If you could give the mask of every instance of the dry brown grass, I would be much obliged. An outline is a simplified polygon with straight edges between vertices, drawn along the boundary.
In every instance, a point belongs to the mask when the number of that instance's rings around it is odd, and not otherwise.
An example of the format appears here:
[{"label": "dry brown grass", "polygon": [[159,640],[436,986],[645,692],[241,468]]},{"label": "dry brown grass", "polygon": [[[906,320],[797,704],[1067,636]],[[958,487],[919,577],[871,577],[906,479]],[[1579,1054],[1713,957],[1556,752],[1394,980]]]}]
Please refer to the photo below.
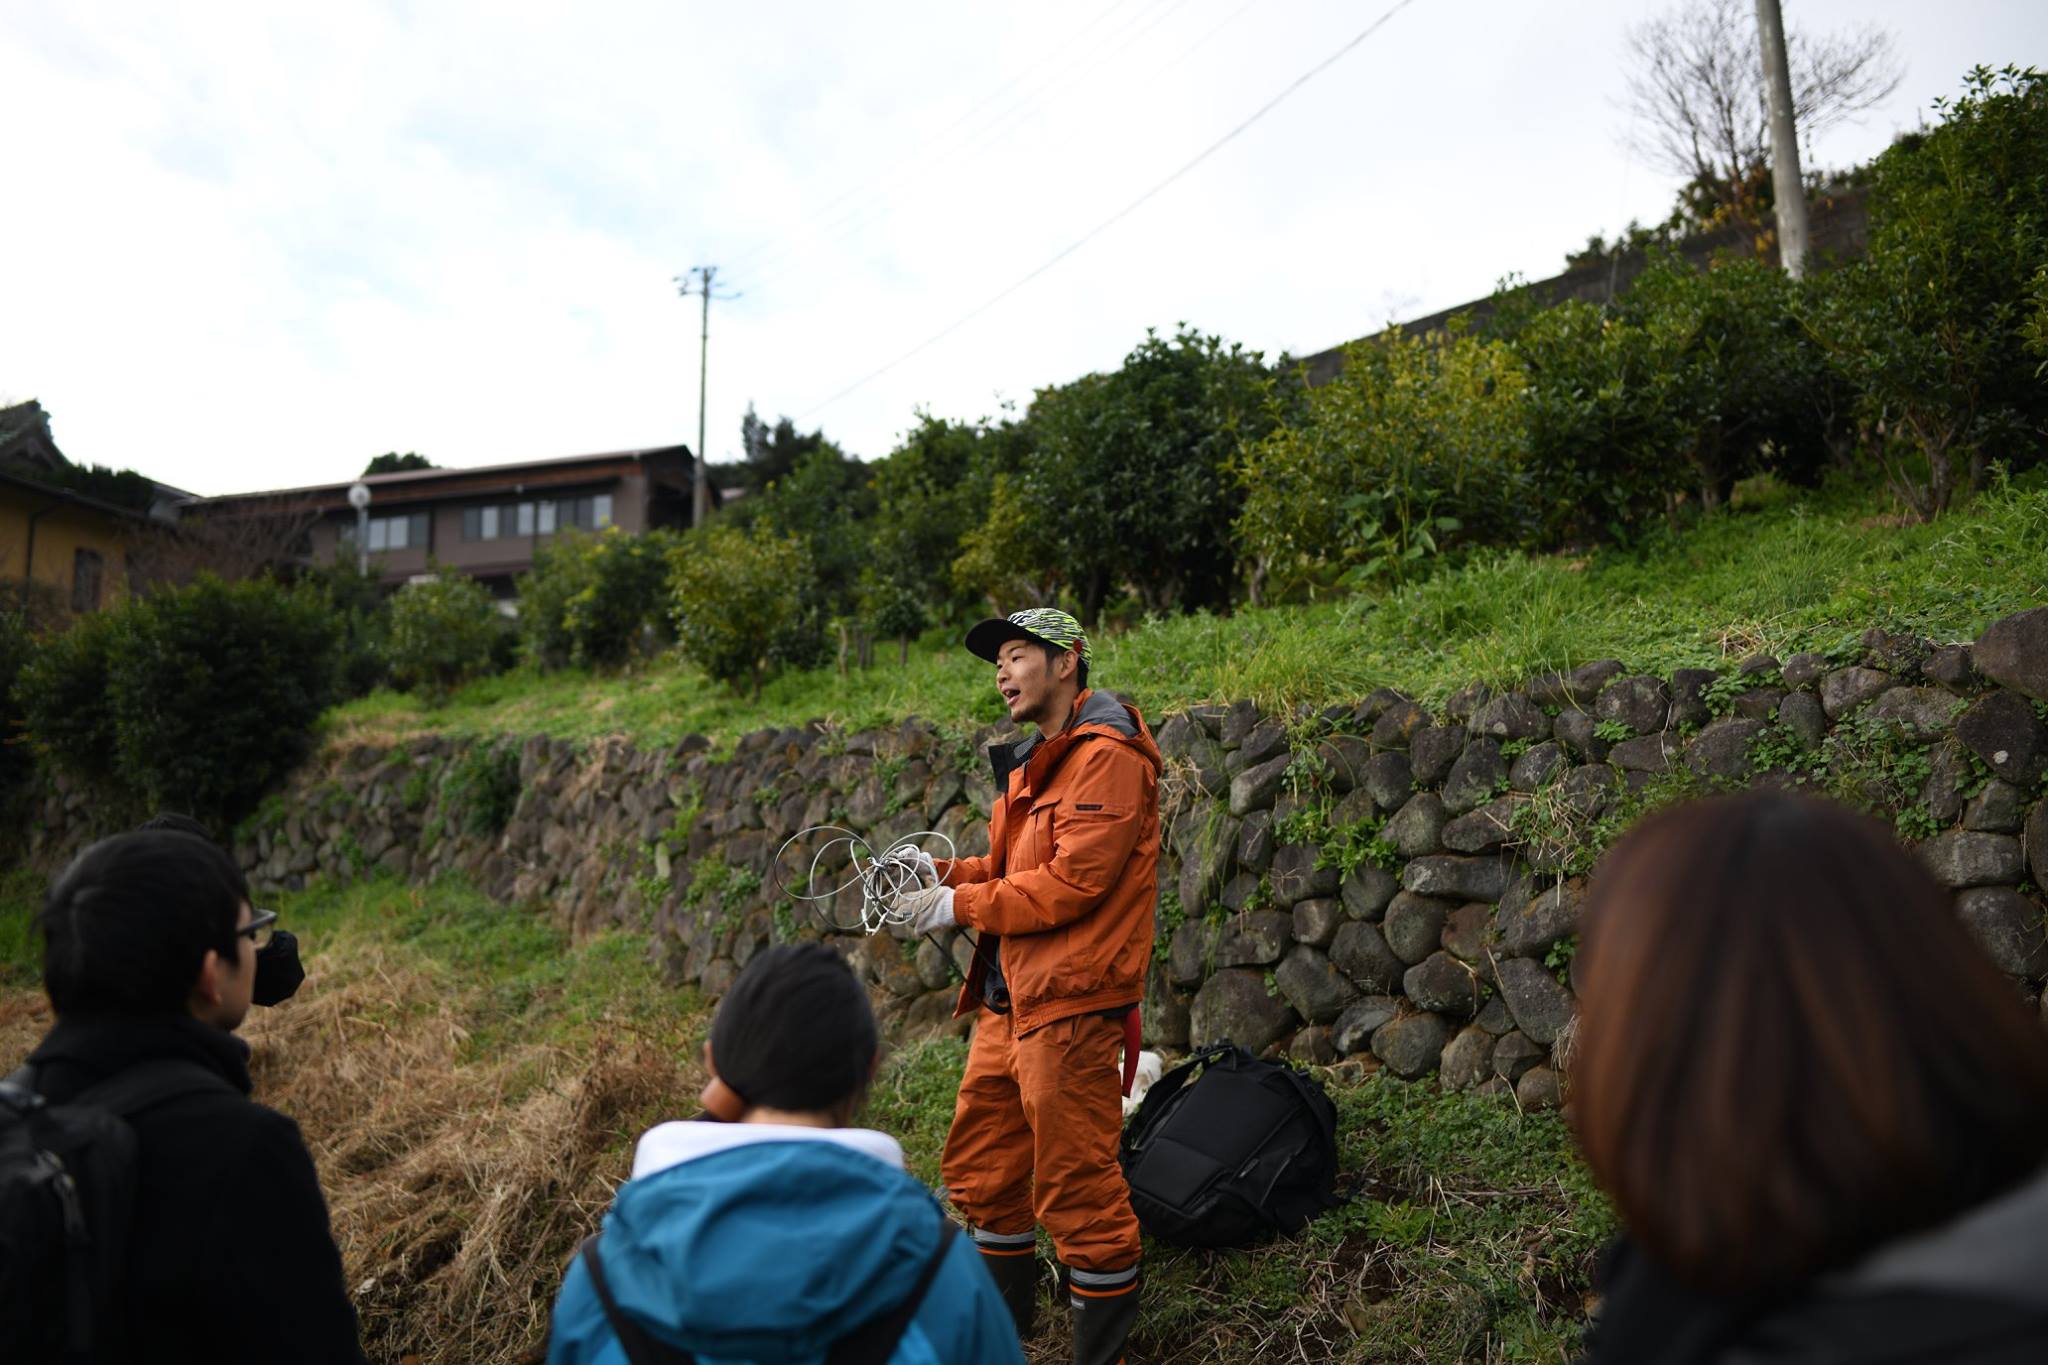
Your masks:
[{"label": "dry brown grass", "polygon": [[534,1043],[464,1060],[466,1001],[448,998],[443,983],[393,950],[372,948],[332,975],[316,975],[290,1007],[262,1013],[249,1027],[259,1097],[299,1120],[320,1167],[368,1351],[378,1360],[506,1362],[541,1358],[549,1308],[574,1245],[596,1227],[626,1171],[628,1144],[647,1119],[694,1088],[670,1052],[602,1033],[587,1054]]},{"label": "dry brown grass", "polygon": [[[405,946],[351,939],[345,949],[322,952],[298,997],[278,1009],[255,1011],[243,1031],[252,1046],[255,1097],[298,1121],[319,1168],[368,1355],[381,1365],[507,1365],[544,1358],[549,1311],[576,1243],[597,1227],[629,1165],[631,1141],[651,1122],[676,1115],[702,1082],[678,1058],[685,1050],[645,1036],[628,1022],[596,1028],[569,1045],[538,1042],[477,1048],[469,1034],[491,1011],[484,980],[453,990],[448,973]],[[0,1052],[22,1056],[50,1025],[40,991],[0,991]]]}]

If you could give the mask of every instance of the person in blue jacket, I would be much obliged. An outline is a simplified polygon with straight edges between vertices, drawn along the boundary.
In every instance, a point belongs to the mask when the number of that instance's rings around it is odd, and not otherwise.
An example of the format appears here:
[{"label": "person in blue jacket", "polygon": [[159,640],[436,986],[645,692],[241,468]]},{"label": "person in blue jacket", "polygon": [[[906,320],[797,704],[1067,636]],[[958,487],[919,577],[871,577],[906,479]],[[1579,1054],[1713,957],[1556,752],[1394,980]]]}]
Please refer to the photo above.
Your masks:
[{"label": "person in blue jacket", "polygon": [[859,1360],[905,1365],[1023,1364],[1012,1318],[969,1239],[959,1236],[930,1192],[904,1170],[901,1146],[884,1132],[848,1127],[873,1076],[879,1055],[875,1019],[863,989],[839,955],[819,945],[784,945],[755,955],[720,1004],[706,1048],[708,1120],[664,1122],[642,1135],[631,1170],[601,1228],[573,1261],[554,1308],[549,1365],[635,1365],[642,1360],[720,1365],[788,1365]]}]

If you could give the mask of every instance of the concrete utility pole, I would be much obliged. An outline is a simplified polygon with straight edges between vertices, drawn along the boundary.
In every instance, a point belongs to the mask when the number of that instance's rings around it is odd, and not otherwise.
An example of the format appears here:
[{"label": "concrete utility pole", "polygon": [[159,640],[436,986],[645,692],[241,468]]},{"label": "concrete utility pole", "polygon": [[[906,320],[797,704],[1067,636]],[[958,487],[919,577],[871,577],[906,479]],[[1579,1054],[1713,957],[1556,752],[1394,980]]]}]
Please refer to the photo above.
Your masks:
[{"label": "concrete utility pole", "polygon": [[[710,509],[706,442],[706,398],[708,371],[708,327],[709,305],[714,296],[717,266],[697,266],[674,280],[682,297],[696,295],[702,298],[702,318],[700,336],[700,402],[698,440],[694,470],[692,527],[705,525]],[[722,299],[735,298],[737,294],[717,294]]]},{"label": "concrete utility pole", "polygon": [[1773,172],[1780,261],[1787,274],[1796,280],[1803,276],[1809,236],[1808,221],[1789,78],[1783,23],[1779,0],[1755,0],[1770,114],[1773,151]]},{"label": "concrete utility pole", "polygon": [[358,551],[358,573],[367,575],[368,555],[368,510],[373,496],[367,484],[359,480],[350,487],[347,493],[348,502],[356,511],[356,536]]}]

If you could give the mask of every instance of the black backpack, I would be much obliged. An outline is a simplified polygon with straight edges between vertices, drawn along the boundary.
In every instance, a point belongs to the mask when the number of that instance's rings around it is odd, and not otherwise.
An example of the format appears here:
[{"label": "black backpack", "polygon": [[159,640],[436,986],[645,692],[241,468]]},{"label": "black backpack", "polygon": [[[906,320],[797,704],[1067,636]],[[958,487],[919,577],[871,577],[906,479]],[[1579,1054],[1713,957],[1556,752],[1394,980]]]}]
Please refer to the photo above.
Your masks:
[{"label": "black backpack", "polygon": [[1135,1212],[1145,1230],[1163,1242],[1202,1247],[1243,1247],[1273,1232],[1291,1234],[1342,1200],[1334,1191],[1337,1163],[1335,1107],[1319,1082],[1287,1065],[1261,1060],[1226,1039],[1198,1053],[1153,1084],[1123,1134],[1121,1158]]},{"label": "black backpack", "polygon": [[37,1095],[28,1067],[0,1080],[0,1340],[10,1344],[6,1359],[26,1365],[77,1365],[130,1358],[121,1339],[119,1298],[136,1190],[136,1137],[127,1120],[163,1100],[204,1089],[236,1093],[225,1079],[193,1062],[166,1060],[133,1066],[58,1105]]}]

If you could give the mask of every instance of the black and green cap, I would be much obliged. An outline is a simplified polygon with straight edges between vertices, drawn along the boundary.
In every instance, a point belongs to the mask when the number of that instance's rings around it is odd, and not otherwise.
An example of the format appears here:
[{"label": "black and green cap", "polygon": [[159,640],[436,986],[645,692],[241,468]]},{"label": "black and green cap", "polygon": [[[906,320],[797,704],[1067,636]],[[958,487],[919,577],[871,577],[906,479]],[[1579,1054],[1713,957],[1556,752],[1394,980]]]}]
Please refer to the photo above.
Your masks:
[{"label": "black and green cap", "polygon": [[1084,665],[1092,661],[1089,642],[1078,620],[1066,612],[1053,608],[1035,608],[1014,613],[1006,618],[993,618],[982,621],[968,631],[965,642],[971,653],[991,663],[995,663],[1001,646],[1013,640],[1030,640],[1062,650],[1074,649]]}]

